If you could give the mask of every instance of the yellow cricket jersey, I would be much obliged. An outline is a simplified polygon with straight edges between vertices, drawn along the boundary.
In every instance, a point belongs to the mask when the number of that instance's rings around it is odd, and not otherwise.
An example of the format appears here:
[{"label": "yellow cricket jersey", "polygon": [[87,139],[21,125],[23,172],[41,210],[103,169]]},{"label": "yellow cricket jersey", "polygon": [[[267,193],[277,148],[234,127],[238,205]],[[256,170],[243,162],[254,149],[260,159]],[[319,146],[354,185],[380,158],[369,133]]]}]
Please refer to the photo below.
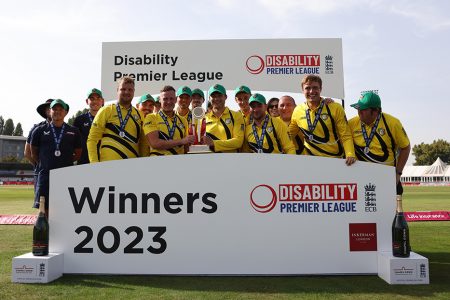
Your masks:
[{"label": "yellow cricket jersey", "polygon": [[[95,117],[92,124],[87,141],[87,146],[90,163],[97,162],[122,159],[133,158],[140,156],[145,152],[145,148],[148,145],[143,134],[142,127],[142,120],[140,112],[133,106],[132,111],[124,129],[125,136],[120,138],[120,121],[118,116],[116,106],[119,104],[111,104],[101,108]],[[125,119],[129,109],[120,106],[123,120]]]},{"label": "yellow cricket jersey", "polygon": [[192,112],[190,111],[185,115],[184,116],[180,114],[177,111],[175,112],[177,116],[178,114],[178,116],[186,119],[188,124],[188,127],[192,125]]},{"label": "yellow cricket jersey", "polygon": [[[309,132],[306,114],[308,107],[307,103],[302,103],[294,109],[289,127],[290,136],[295,137],[301,131],[304,137],[305,154],[310,155],[332,157],[355,157],[353,142],[344,111],[341,105],[336,103],[324,104],[319,120],[313,132]],[[311,123],[314,123],[315,116],[318,108],[309,111]],[[313,140],[309,140],[308,136],[312,136]]]},{"label": "yellow cricket jersey", "polygon": [[212,111],[206,114],[206,135],[213,139],[215,152],[237,152],[242,146],[244,138],[244,121],[241,113],[232,111],[226,106],[225,110],[219,118],[214,115]]},{"label": "yellow cricket jersey", "polygon": [[[267,114],[268,118],[268,121],[263,142],[263,153],[278,153],[295,154],[295,147],[288,134],[288,128],[284,122],[279,118],[273,118]],[[253,127],[250,121],[246,124],[245,128],[243,152],[258,152],[258,147],[257,142],[255,136],[253,132]],[[263,123],[264,125],[264,120],[261,125],[256,127],[257,134],[259,139],[261,138]]]},{"label": "yellow cricket jersey", "polygon": [[[295,153],[298,155],[304,155],[305,150],[303,139],[303,135],[301,131],[299,130],[296,136],[292,138],[293,137],[290,137],[295,147]],[[287,123],[280,118],[282,117],[277,117],[275,118],[280,119],[289,129],[290,121],[287,122]],[[288,128],[288,132],[289,134],[289,130]]]},{"label": "yellow cricket jersey", "polygon": [[[382,113],[379,123],[373,138],[369,146],[369,152],[364,154],[364,149],[366,146],[361,127],[361,122],[359,116],[357,116],[349,120],[349,125],[354,141],[356,155],[359,160],[380,163],[392,166],[396,166],[396,154],[398,149],[407,147],[410,143],[409,139],[400,121],[396,118],[386,113]],[[367,136],[370,136],[372,130],[375,122],[367,126],[366,125]]]},{"label": "yellow cricket jersey", "polygon": [[[145,135],[155,131],[159,131],[159,138],[165,140],[170,140],[169,130],[164,120],[159,113],[154,113],[152,114],[148,114],[145,119],[143,128]],[[184,138],[188,135],[188,124],[186,118],[181,117],[176,114],[172,117],[166,116],[161,109],[161,113],[165,115],[170,128],[172,128],[176,118],[176,125],[174,133],[172,140],[176,140]],[[160,149],[150,148],[150,156],[156,156],[171,155],[184,154],[184,147],[185,146],[181,145],[167,150]]]}]

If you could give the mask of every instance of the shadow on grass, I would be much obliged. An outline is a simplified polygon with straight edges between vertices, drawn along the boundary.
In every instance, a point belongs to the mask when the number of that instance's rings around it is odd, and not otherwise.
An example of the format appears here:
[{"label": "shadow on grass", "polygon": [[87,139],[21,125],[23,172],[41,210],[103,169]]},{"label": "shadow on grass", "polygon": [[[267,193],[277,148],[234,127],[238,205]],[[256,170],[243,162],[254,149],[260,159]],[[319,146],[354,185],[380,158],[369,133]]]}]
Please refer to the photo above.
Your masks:
[{"label": "shadow on grass", "polygon": [[78,285],[97,288],[116,288],[122,290],[133,290],[137,287],[145,287],[172,290],[199,292],[225,292],[248,293],[284,293],[289,294],[293,293],[314,294],[320,293],[325,294],[357,294],[361,293],[384,294],[397,294],[405,296],[432,296],[437,293],[445,293],[450,294],[450,253],[431,253],[420,253],[429,259],[431,279],[431,285],[389,285],[376,275],[358,276],[351,275],[347,276],[168,276],[106,275],[66,275],[52,284],[66,286]]}]

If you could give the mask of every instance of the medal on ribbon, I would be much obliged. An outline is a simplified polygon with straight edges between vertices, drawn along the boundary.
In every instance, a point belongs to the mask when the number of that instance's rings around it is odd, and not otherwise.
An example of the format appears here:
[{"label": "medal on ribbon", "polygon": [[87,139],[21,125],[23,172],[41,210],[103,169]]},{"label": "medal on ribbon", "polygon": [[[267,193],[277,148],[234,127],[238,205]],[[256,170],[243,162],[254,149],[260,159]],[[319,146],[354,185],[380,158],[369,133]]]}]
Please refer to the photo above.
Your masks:
[{"label": "medal on ribbon", "polygon": [[119,103],[118,105],[117,103],[116,108],[120,124],[119,135],[119,136],[123,138],[125,135],[125,127],[128,121],[132,111],[132,107],[130,106],[127,112],[125,119],[122,118],[122,114],[121,111]]},{"label": "medal on ribbon", "polygon": [[364,124],[361,121],[361,128],[363,137],[365,141],[364,153],[367,154],[370,152],[370,147],[369,149],[370,144],[373,139],[377,129],[381,117],[381,113],[379,113],[377,117],[374,125],[369,136],[368,137],[367,132]]},{"label": "medal on ribbon", "polygon": [[314,131],[320,118],[323,109],[324,103],[324,101],[321,101],[320,105],[315,115],[314,121],[312,124],[310,114],[310,110],[309,108],[307,109],[305,114],[306,114],[307,123],[309,132],[311,133],[308,137],[309,141],[313,141],[314,137],[313,135],[313,131]]},{"label": "medal on ribbon", "polygon": [[53,135],[56,150],[54,151],[54,155],[57,157],[61,156],[60,145],[64,131],[65,127],[65,123],[63,123],[59,136],[59,137],[56,136],[56,132],[53,123],[50,123],[51,130]]},{"label": "medal on ribbon", "polygon": [[159,111],[159,114],[163,120],[167,127],[168,131],[169,139],[173,139],[174,133],[175,133],[175,129],[177,124],[177,118],[175,114],[174,116],[174,120],[171,128],[167,117],[162,111]]},{"label": "medal on ribbon", "polygon": [[263,143],[266,131],[267,125],[269,120],[269,116],[266,114],[264,122],[262,128],[262,132],[260,138],[258,135],[256,126],[254,122],[253,121],[253,117],[250,117],[250,122],[252,125],[252,129],[255,140],[257,144],[257,153],[263,153]]}]

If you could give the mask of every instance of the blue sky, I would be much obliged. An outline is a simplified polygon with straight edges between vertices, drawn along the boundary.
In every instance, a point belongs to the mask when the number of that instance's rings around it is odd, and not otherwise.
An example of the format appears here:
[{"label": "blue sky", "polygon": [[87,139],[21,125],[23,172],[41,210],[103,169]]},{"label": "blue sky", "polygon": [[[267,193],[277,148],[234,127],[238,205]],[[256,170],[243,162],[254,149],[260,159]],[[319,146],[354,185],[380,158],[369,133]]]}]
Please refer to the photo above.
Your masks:
[{"label": "blue sky", "polygon": [[[448,58],[450,51],[450,1],[345,0],[337,1],[270,0],[164,1],[79,1],[14,1],[2,3],[0,14],[0,35],[2,39],[0,50],[0,79],[2,90],[0,105],[0,115],[22,123],[25,133],[40,119],[35,110],[36,106],[48,98],[61,98],[70,104],[72,113],[85,107],[86,92],[93,87],[100,88],[101,74],[101,42],[138,41],[261,38],[342,38],[343,44],[346,112],[349,119],[357,113],[347,105],[358,100],[360,91],[368,89],[378,89],[382,100],[383,110],[399,118],[407,131],[412,145],[423,142],[428,143],[440,138],[450,141],[448,113],[450,105],[445,89],[450,83],[450,64]],[[229,97],[230,107],[234,107],[234,101]],[[299,95],[297,103],[304,101]]]}]

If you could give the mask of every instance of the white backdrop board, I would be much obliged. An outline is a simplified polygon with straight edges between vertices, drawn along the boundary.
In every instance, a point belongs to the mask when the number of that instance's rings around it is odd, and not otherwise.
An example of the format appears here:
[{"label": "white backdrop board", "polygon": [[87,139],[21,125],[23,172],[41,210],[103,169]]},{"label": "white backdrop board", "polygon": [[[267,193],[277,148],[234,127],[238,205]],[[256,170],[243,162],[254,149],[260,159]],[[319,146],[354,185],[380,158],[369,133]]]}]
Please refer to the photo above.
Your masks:
[{"label": "white backdrop board", "polygon": [[205,154],[142,158],[70,167],[51,171],[50,201],[50,252],[64,252],[64,273],[149,274],[324,274],[377,273],[377,251],[391,251],[391,227],[395,206],[395,173],[392,167],[360,162],[350,167],[345,166],[344,160],[308,156],[253,154]]},{"label": "white backdrop board", "polygon": [[247,85],[253,90],[266,91],[301,92],[300,81],[306,74],[315,74],[320,76],[324,82],[322,96],[344,99],[344,87],[341,39],[298,39],[210,40],[135,42],[103,42],[102,47],[102,90],[105,100],[116,99],[117,80],[126,74],[135,78],[136,86],[135,96],[139,96],[147,93],[157,94],[164,85],[171,85],[177,88],[184,85],[205,90],[217,83],[224,85],[227,89],[232,90],[241,85]]}]

